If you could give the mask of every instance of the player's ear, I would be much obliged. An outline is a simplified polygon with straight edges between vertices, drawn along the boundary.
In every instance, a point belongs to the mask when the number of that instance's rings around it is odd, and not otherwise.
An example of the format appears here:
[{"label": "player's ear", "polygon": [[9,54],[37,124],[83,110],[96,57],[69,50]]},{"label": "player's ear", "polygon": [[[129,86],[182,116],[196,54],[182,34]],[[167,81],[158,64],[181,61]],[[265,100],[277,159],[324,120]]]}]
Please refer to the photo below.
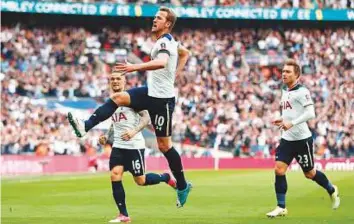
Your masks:
[{"label": "player's ear", "polygon": [[165,27],[170,29],[170,28],[172,24],[170,21],[167,21],[165,25]]}]

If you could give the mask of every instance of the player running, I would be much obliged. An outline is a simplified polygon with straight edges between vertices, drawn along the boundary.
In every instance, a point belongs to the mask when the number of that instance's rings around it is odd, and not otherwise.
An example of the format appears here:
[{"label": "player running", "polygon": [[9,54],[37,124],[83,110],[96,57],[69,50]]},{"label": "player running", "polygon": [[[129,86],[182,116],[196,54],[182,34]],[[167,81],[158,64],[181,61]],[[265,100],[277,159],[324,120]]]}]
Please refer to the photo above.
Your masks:
[{"label": "player running", "polygon": [[275,181],[275,187],[277,202],[277,207],[272,211],[266,214],[269,217],[285,216],[288,212],[286,208],[285,200],[287,189],[287,182],[285,174],[290,163],[295,158],[303,170],[305,177],[314,181],[325,189],[326,189],[332,200],[332,208],[337,209],[340,204],[340,200],[337,186],[331,184],[324,173],[314,169],[313,148],[313,141],[311,133],[306,122],[315,117],[315,108],[309,90],[298,82],[301,73],[299,65],[293,60],[287,60],[283,68],[282,73],[283,82],[286,87],[282,91],[281,105],[282,111],[282,118],[274,120],[272,123],[283,130],[282,137],[279,145],[276,150]]},{"label": "player running", "polygon": [[177,181],[177,207],[182,207],[186,202],[190,191],[192,187],[191,183],[187,183],[184,176],[183,168],[180,156],[173,146],[171,136],[172,130],[172,116],[175,105],[175,100],[174,85],[176,73],[181,72],[187,61],[189,55],[189,51],[178,43],[170,34],[177,18],[174,12],[170,9],[165,7],[161,7],[154,17],[152,28],[152,35],[156,42],[151,53],[151,61],[140,64],[118,63],[115,68],[118,72],[125,73],[140,71],[152,70],[148,77],[147,83],[147,87],[134,88],[129,90],[113,94],[109,100],[95,111],[91,117],[87,120],[83,121],[75,117],[69,112],[68,117],[69,121],[78,137],[82,137],[88,131],[101,122],[109,118],[115,112],[118,107],[123,106],[130,107],[137,111],[148,110],[155,132],[159,149],[165,156],[172,172]]},{"label": "player running", "polygon": [[[119,107],[112,116],[112,124],[107,134],[100,137],[99,141],[103,146],[109,139],[113,144],[113,148],[110,156],[109,165],[111,172],[111,179],[113,195],[114,199],[119,210],[119,213],[116,218],[110,221],[110,223],[129,222],[131,221],[126,206],[124,188],[122,182],[123,172],[128,171],[132,174],[136,183],[141,186],[154,185],[164,182],[176,189],[176,181],[167,173],[160,174],[152,173],[145,174],[145,164],[144,159],[145,141],[141,131],[145,127],[149,124],[150,120],[148,112],[146,110],[139,112],[137,112],[128,107]],[[126,81],[125,76],[117,72],[113,72],[110,77],[110,83],[112,91],[116,93],[124,91]]]}]

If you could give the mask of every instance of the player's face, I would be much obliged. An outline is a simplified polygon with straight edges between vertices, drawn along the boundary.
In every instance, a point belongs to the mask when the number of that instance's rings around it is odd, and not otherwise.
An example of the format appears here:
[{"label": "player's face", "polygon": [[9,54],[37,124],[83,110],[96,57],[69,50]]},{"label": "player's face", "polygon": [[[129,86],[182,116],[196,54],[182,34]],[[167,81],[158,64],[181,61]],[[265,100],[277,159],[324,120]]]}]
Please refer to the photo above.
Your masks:
[{"label": "player's face", "polygon": [[282,75],[283,83],[287,85],[291,85],[296,82],[297,78],[298,78],[296,74],[295,75],[294,66],[288,65],[284,65],[282,72]]},{"label": "player's face", "polygon": [[171,22],[167,21],[167,12],[163,11],[158,11],[155,16],[154,21],[153,19],[152,32],[154,33],[159,32],[169,27],[170,23]]},{"label": "player's face", "polygon": [[125,81],[125,76],[119,73],[113,73],[110,78],[110,83],[111,87],[114,92],[120,92],[124,90],[126,79]]}]

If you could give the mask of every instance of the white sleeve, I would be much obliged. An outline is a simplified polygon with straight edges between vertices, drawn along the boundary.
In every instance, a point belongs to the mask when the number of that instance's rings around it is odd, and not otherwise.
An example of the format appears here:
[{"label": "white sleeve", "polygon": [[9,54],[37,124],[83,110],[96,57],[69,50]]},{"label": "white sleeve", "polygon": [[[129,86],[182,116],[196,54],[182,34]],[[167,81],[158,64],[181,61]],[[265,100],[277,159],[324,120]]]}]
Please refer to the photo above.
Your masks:
[{"label": "white sleeve", "polygon": [[308,89],[304,88],[300,93],[297,99],[297,101],[304,107],[308,107],[306,106],[312,105],[314,104],[312,100],[311,95]]},{"label": "white sleeve", "polygon": [[160,53],[165,53],[169,55],[170,57],[170,49],[171,41],[167,40],[169,39],[164,38],[160,39],[156,44],[158,45],[156,46],[157,52],[157,56]]},{"label": "white sleeve", "polygon": [[315,109],[313,104],[304,107],[304,111],[300,116],[290,122],[294,125],[294,126],[300,124],[304,122],[306,122],[311,119],[315,118]]}]

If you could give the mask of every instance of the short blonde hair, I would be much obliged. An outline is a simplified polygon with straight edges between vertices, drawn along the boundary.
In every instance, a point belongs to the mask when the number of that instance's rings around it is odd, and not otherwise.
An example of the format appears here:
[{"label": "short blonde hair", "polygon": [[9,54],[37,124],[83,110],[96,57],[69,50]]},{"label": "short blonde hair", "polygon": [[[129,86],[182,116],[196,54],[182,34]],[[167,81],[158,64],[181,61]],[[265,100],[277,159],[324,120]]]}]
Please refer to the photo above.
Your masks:
[{"label": "short blonde hair", "polygon": [[287,59],[284,64],[284,65],[293,66],[294,70],[294,73],[299,77],[301,74],[301,68],[299,64],[300,63],[295,62],[297,61],[293,59]]},{"label": "short blonde hair", "polygon": [[166,16],[167,21],[171,22],[170,30],[172,30],[176,22],[177,18],[177,16],[175,12],[170,8],[163,6],[159,8],[159,11],[166,12],[167,12],[167,18]]}]

